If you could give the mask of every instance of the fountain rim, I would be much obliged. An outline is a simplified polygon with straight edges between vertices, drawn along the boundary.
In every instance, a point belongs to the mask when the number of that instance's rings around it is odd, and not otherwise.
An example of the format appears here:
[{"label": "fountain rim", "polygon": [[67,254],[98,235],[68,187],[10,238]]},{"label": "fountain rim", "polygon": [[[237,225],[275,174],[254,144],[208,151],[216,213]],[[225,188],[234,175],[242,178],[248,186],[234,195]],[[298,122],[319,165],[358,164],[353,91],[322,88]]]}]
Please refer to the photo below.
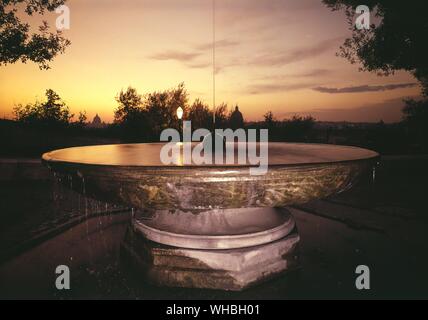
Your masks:
[{"label": "fountain rim", "polygon": [[[66,167],[103,168],[114,168],[133,169],[137,168],[141,170],[155,170],[159,171],[166,170],[196,170],[231,169],[236,170],[243,169],[254,168],[260,166],[257,164],[231,164],[183,165],[152,165],[130,164],[123,165],[119,164],[113,164],[91,163],[75,161],[59,160],[50,156],[52,152],[75,148],[79,148],[107,146],[128,145],[158,145],[165,144],[165,142],[155,142],[153,143],[137,143],[111,144],[80,146],[57,149],[44,153],[41,158],[42,163],[48,166],[52,164],[57,165],[62,165]],[[370,152],[374,155],[355,159],[335,160],[312,162],[290,163],[282,163],[268,164],[268,168],[276,169],[285,168],[315,167],[322,166],[358,163],[365,162],[378,162],[382,156],[379,153],[370,149],[353,146],[343,145],[337,145],[317,143],[309,143],[291,142],[288,144],[296,144],[312,146],[326,146],[365,150]],[[289,143],[287,142],[271,142],[274,143]]]}]

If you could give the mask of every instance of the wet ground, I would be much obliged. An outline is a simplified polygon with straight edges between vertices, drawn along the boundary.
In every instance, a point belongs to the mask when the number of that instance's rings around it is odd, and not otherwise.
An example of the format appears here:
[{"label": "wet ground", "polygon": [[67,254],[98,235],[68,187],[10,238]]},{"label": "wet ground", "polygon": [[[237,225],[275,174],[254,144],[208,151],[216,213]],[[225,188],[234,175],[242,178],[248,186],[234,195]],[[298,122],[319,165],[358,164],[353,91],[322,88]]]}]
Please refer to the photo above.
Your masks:
[{"label": "wet ground", "polygon": [[[135,299],[273,299],[296,298],[428,298],[428,216],[424,206],[426,190],[425,183],[427,176],[427,158],[394,157],[385,159],[377,171],[375,184],[364,180],[352,191],[330,199],[322,200],[291,209],[296,219],[301,238],[301,265],[300,269],[239,293],[175,288],[160,288],[147,284],[134,272],[120,262],[120,242],[129,223],[130,212],[71,194],[49,181],[38,180],[0,181],[1,200],[0,208],[0,298],[112,298]],[[55,276],[54,271],[58,264],[67,264],[71,271],[71,290],[65,292],[54,289]],[[370,267],[371,290],[359,291],[355,288],[355,267],[362,264]]]}]

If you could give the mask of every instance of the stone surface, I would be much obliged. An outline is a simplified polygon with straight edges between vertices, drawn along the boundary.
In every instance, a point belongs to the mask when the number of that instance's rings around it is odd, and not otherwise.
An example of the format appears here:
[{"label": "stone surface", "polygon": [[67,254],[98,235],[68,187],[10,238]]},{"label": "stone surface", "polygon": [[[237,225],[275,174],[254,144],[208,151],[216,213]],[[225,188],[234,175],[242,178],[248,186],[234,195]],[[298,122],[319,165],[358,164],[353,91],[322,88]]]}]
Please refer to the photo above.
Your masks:
[{"label": "stone surface", "polygon": [[[150,211],[154,214],[143,217],[133,217],[133,227],[128,230],[122,249],[124,255],[149,280],[159,285],[230,290],[241,290],[251,285],[265,280],[296,266],[298,235],[291,215],[287,213],[278,214],[279,209],[267,209],[303,203],[328,196],[349,189],[358,178],[371,172],[380,155],[372,151],[353,147],[312,144],[268,143],[268,172],[263,175],[250,175],[252,164],[204,165],[163,165],[159,158],[164,143],[82,147],[59,150],[44,154],[42,160],[54,172],[72,179],[74,189],[99,200],[114,201],[144,211]],[[238,144],[228,144],[236,151]],[[175,163],[185,163],[180,157]]]},{"label": "stone surface", "polygon": [[269,143],[269,169],[266,175],[255,176],[249,174],[249,165],[223,166],[163,166],[159,159],[160,148],[164,144],[146,144],[99,146],[64,149],[48,153],[43,155],[43,162],[56,173],[73,177],[73,188],[77,191],[85,190],[86,194],[100,200],[112,201],[139,209],[180,210],[197,212],[213,209],[260,207],[281,207],[303,203],[328,196],[350,188],[361,175],[369,174],[378,160],[378,154],[372,151],[353,147],[312,144]]},{"label": "stone surface", "polygon": [[254,246],[275,241],[288,235],[295,227],[294,219],[286,208],[247,208],[243,209],[218,209],[202,212],[196,215],[190,212],[168,210],[141,212],[134,213],[133,225],[134,229],[148,239],[161,244],[193,249],[230,249]]},{"label": "stone surface", "polygon": [[121,248],[121,256],[130,266],[145,279],[157,285],[163,286],[216,289],[238,291],[267,280],[286,271],[296,269],[298,261],[298,246],[299,238],[296,229],[286,237],[267,244],[247,248],[220,250],[200,250],[180,248],[162,245],[148,240],[132,228],[128,228],[126,236]]}]

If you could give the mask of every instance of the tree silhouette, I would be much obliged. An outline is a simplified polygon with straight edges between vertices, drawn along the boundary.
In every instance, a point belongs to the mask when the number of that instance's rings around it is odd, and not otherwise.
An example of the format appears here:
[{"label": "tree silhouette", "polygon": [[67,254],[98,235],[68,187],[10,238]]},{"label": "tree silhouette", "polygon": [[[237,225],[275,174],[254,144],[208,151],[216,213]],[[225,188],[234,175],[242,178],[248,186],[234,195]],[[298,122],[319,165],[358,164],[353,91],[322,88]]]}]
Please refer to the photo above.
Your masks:
[{"label": "tree silhouette", "polygon": [[195,129],[203,128],[210,129],[212,126],[212,113],[210,110],[208,105],[204,103],[199,99],[196,99],[189,109],[188,115],[187,118],[188,120],[192,121],[192,129],[197,130]]},{"label": "tree silhouette", "polygon": [[403,109],[403,122],[408,129],[408,133],[413,141],[419,143],[422,148],[423,153],[428,151],[428,125],[427,127],[428,119],[428,99],[419,100],[409,99],[406,101],[406,105]]},{"label": "tree silhouette", "polygon": [[176,87],[162,91],[150,93],[143,96],[139,94],[135,88],[129,87],[126,91],[123,90],[117,95],[116,100],[119,105],[115,112],[115,123],[123,129],[124,137],[131,141],[144,140],[157,140],[162,130],[169,128],[179,128],[179,122],[176,113],[178,107],[183,108],[184,112],[187,113],[187,107],[188,95],[183,82]]},{"label": "tree silhouette", "polygon": [[155,135],[159,137],[161,131],[167,128],[174,128],[179,129],[179,121],[176,112],[179,107],[183,108],[185,114],[187,113],[188,103],[188,94],[186,89],[184,83],[180,83],[176,88],[172,88],[164,91],[156,92],[151,93],[145,96],[144,106],[152,122],[152,129]]},{"label": "tree silhouette", "polygon": [[116,97],[118,105],[117,109],[115,110],[114,119],[115,124],[120,128],[120,134],[124,140],[131,142],[150,140],[151,136],[151,124],[147,110],[144,109],[143,98],[134,87],[128,87],[127,90],[121,90]]},{"label": "tree silhouette", "polygon": [[368,0],[364,2],[372,11],[378,23],[371,25],[370,30],[358,30],[354,24],[355,8],[361,4],[361,0],[322,0],[332,10],[344,9],[348,20],[349,28],[352,32],[352,37],[345,40],[339,51],[339,55],[346,58],[352,63],[361,62],[361,70],[375,72],[379,74],[388,75],[398,70],[404,70],[412,73],[419,81],[422,86],[424,94],[428,94],[428,47],[426,43],[426,36],[428,32],[428,25],[426,17],[428,6],[428,1],[410,0],[405,2],[396,0]]},{"label": "tree silhouette", "polygon": [[116,123],[124,123],[130,120],[135,116],[142,111],[143,104],[143,100],[142,96],[138,93],[136,89],[129,86],[127,90],[121,90],[116,97],[116,101],[119,105],[115,111],[114,118]]},{"label": "tree silhouette", "polygon": [[87,121],[87,116],[86,111],[80,111],[78,117],[77,123],[76,124],[81,127],[85,126],[85,125]]},{"label": "tree silhouette", "polygon": [[273,111],[269,111],[265,113],[264,118],[264,122],[265,126],[269,129],[273,128],[276,122],[276,120],[272,112]]},{"label": "tree silhouette", "polygon": [[422,146],[426,151],[428,143],[425,137],[428,101],[428,47],[426,43],[426,36],[428,32],[428,23],[425,15],[428,10],[428,1],[411,0],[404,2],[396,0],[368,0],[364,3],[371,8],[378,21],[377,25],[372,25],[369,30],[359,30],[354,26],[355,8],[360,4],[360,0],[322,0],[325,4],[333,10],[345,9],[348,20],[349,27],[352,31],[352,37],[345,40],[340,49],[339,55],[346,58],[352,63],[360,62],[363,67],[359,68],[364,71],[376,72],[382,75],[388,75],[397,70],[404,70],[413,74],[422,86],[423,99],[419,101],[413,99],[405,100],[406,105],[403,110],[404,123],[408,128],[411,140]]},{"label": "tree silhouette", "polygon": [[66,47],[72,43],[63,37],[61,31],[49,32],[49,26],[45,20],[39,27],[38,32],[31,33],[29,24],[21,21],[22,14],[18,12],[18,8],[23,8],[26,15],[31,16],[35,14],[43,15],[46,11],[50,12],[54,11],[57,7],[65,3],[66,0],[0,0],[0,65],[5,65],[10,63],[14,63],[20,60],[24,63],[28,61],[32,61],[39,65],[39,69],[49,69],[49,63],[56,55],[64,52]]},{"label": "tree silhouette", "polygon": [[[226,103],[222,103],[216,107],[215,114],[215,128],[224,128],[228,127],[228,122],[229,118],[228,113],[228,107]],[[213,121],[212,116],[213,112],[211,112],[211,117],[210,122],[213,123]],[[213,126],[211,125],[211,127],[206,128],[209,129]]]},{"label": "tree silhouette", "polygon": [[20,104],[15,107],[13,111],[16,120],[24,124],[40,126],[50,128],[66,127],[70,122],[74,115],[70,113],[69,108],[56,92],[49,88],[46,92],[46,102],[37,102],[33,104],[22,105]]}]

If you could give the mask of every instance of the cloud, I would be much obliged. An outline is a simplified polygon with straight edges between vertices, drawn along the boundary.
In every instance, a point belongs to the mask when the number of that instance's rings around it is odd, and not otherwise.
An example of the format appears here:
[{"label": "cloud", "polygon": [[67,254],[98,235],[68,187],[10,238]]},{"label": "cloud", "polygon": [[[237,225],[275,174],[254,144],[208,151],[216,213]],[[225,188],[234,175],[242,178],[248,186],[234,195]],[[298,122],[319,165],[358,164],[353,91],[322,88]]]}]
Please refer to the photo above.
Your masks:
[{"label": "cloud", "polygon": [[294,83],[290,84],[270,83],[267,83],[263,84],[258,84],[252,85],[248,87],[245,93],[250,94],[263,94],[277,92],[281,92],[297,90],[310,88],[315,84],[311,83]]},{"label": "cloud", "polygon": [[[231,47],[239,45],[239,43],[240,42],[227,39],[223,39],[215,42],[215,45],[216,49],[223,48]],[[212,50],[213,46],[213,43],[211,42],[207,42],[209,43],[200,44],[195,46],[195,49],[201,51]]]},{"label": "cloud", "polygon": [[311,77],[324,76],[332,74],[333,72],[332,70],[324,69],[314,69],[312,70],[300,73],[290,75],[290,77],[295,77],[293,78],[300,77]]},{"label": "cloud", "polygon": [[[328,39],[309,46],[304,46],[289,50],[282,50],[275,52],[267,52],[250,59],[234,58],[227,61],[222,61],[222,68],[217,68],[216,73],[228,67],[240,67],[253,65],[259,67],[277,67],[297,62],[316,57],[337,47],[339,43],[344,37],[338,37],[336,38]],[[194,46],[192,50],[186,51],[176,51],[172,50],[150,56],[149,58],[156,60],[171,60],[181,62],[186,66],[194,69],[201,68],[207,68],[213,63],[204,60],[194,61],[207,53],[207,51],[212,50],[212,43],[208,42],[200,44]],[[216,49],[223,48],[228,48],[238,46],[240,42],[228,39],[222,39],[215,42]],[[330,71],[323,69],[316,69],[309,72],[295,75],[293,77],[314,77],[328,74]]]},{"label": "cloud", "polygon": [[[211,41],[211,43],[205,43],[199,44],[194,46],[193,50],[187,51],[181,51],[171,50],[164,52],[155,54],[148,57],[153,60],[157,60],[162,61],[170,60],[179,62],[183,64],[187,67],[193,69],[203,69],[207,68],[212,67],[212,61],[207,61],[204,59],[198,59],[198,58],[206,56],[206,51],[212,50],[213,45]],[[238,45],[239,42],[227,39],[223,39],[215,42],[216,49],[221,48],[226,48]],[[215,72],[218,73],[224,68],[218,65],[217,64]]]},{"label": "cloud", "polygon": [[155,54],[149,57],[150,59],[157,60],[165,61],[166,60],[173,60],[181,62],[187,62],[195,60],[195,59],[201,55],[201,53],[199,52],[187,52],[170,50],[162,53]]},{"label": "cloud", "polygon": [[280,66],[293,63],[298,62],[319,56],[324,53],[329,51],[337,47],[339,42],[343,40],[343,37],[336,37],[338,38],[329,39],[310,46],[306,46],[290,50],[285,50],[277,52],[271,52],[257,57],[251,61],[251,64],[261,66]]},{"label": "cloud", "polygon": [[[316,57],[337,47],[338,43],[342,40],[342,37],[325,40],[311,46],[306,46],[294,49],[295,50],[285,50],[277,52],[271,52],[260,55],[252,59],[233,58],[228,61],[222,61],[222,67],[217,69],[216,73],[228,67],[245,67],[251,65],[259,67],[277,67],[297,62]],[[325,69],[315,69],[310,71],[288,76],[289,77],[315,77],[330,74],[332,71]],[[239,45],[239,42],[224,39],[216,42],[216,48],[224,48]],[[208,44],[202,44],[196,47],[200,51],[212,49],[212,44],[206,43]],[[200,63],[186,66],[193,68],[199,67],[203,68],[208,67],[208,63]]]},{"label": "cloud", "polygon": [[195,69],[205,68],[212,67],[212,63],[206,62],[208,63],[203,62],[199,63],[189,63],[185,65],[190,68]]},{"label": "cloud", "polygon": [[327,69],[314,69],[310,70],[296,73],[291,73],[289,74],[284,71],[283,74],[279,75],[271,75],[267,76],[259,77],[254,80],[258,81],[282,81],[282,82],[286,81],[290,81],[290,79],[301,78],[313,78],[331,75],[335,72],[334,71]]},{"label": "cloud", "polygon": [[[252,59],[233,59],[229,61],[222,61],[222,68],[217,68],[216,73],[228,67],[252,65],[266,67],[276,67],[316,57],[337,47],[338,43],[343,37],[325,40],[310,46],[306,46],[290,50],[284,50],[276,52],[271,52],[260,55]],[[208,68],[212,62],[202,61],[195,61],[207,51],[212,49],[212,43],[205,43],[194,46],[194,49],[187,52],[181,51],[169,51],[153,55],[148,58],[156,60],[172,60],[180,62],[186,66],[193,69],[200,68]],[[295,77],[313,77],[328,74],[329,71],[324,69],[316,69],[309,72],[295,75]],[[239,45],[239,42],[228,39],[216,40],[216,48],[226,48]]]},{"label": "cloud", "polygon": [[371,92],[375,92],[407,88],[413,87],[417,86],[417,83],[397,83],[399,84],[375,85],[377,86],[367,85],[355,86],[339,88],[317,87],[313,88],[313,90],[323,93],[335,94],[342,93],[354,93]]}]

